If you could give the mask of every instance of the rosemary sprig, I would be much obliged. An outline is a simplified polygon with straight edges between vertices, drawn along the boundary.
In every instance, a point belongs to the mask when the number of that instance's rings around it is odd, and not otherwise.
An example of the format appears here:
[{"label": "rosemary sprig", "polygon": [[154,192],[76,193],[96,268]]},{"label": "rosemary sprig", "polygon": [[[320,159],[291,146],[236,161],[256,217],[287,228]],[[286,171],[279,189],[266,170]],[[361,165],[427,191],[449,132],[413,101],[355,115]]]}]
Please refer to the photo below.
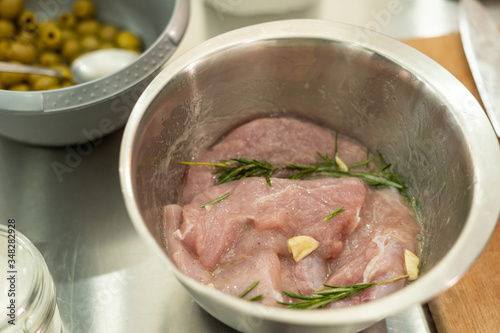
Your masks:
[{"label": "rosemary sprig", "polygon": [[[238,296],[239,298],[243,298],[245,296],[252,290],[261,282],[259,281],[257,281],[254,283]],[[246,300],[254,302],[255,301],[259,300],[263,298],[263,295],[261,294],[249,299]]]},{"label": "rosemary sprig", "polygon": [[324,284],[328,289],[319,290],[312,293],[312,296],[304,296],[285,291],[283,291],[283,294],[291,298],[302,300],[301,302],[292,303],[282,302],[276,302],[278,303],[292,309],[304,309],[308,310],[313,309],[322,308],[334,301],[349,298],[373,286],[396,282],[400,280],[408,278],[408,275],[404,275],[380,282],[363,283],[340,287]]},{"label": "rosemary sprig", "polygon": [[[270,178],[276,171],[286,169],[294,172],[288,179],[300,179],[309,178],[317,176],[326,176],[340,178],[354,177],[360,179],[370,186],[379,187],[393,187],[399,190],[402,195],[411,201],[406,191],[406,187],[402,176],[388,170],[392,165],[384,162],[382,155],[379,150],[377,153],[380,171],[368,171],[368,166],[373,159],[369,157],[368,149],[366,159],[347,166],[347,170],[341,170],[335,158],[331,159],[328,155],[317,152],[322,161],[317,163],[311,163],[305,166],[290,164],[283,167],[275,166],[266,161],[259,161],[255,159],[237,158],[226,160],[222,160],[218,163],[192,162],[182,162],[182,164],[189,165],[205,165],[215,167],[215,172],[218,176],[217,185],[232,181],[250,177],[264,177],[269,186],[272,186]],[[350,168],[358,167],[363,165],[367,168],[364,172],[349,172]],[[338,140],[338,132],[335,132],[335,138],[334,157],[337,156],[338,150],[337,142]]]},{"label": "rosemary sprig", "polygon": [[271,186],[270,176],[279,168],[275,167],[267,162],[263,162],[252,159],[240,158],[234,159],[226,160],[222,160],[218,163],[190,162],[182,162],[182,164],[189,165],[206,165],[216,167],[214,174],[219,174],[216,186],[224,183],[249,177],[265,177],[266,180],[269,186]]},{"label": "rosemary sprig", "polygon": [[215,204],[225,199],[231,195],[231,193],[227,193],[207,203],[201,205],[200,208],[205,208],[207,206]]},{"label": "rosemary sprig", "polygon": [[[284,167],[274,166],[268,162],[264,162],[253,159],[237,158],[239,159],[222,160],[218,163],[182,162],[187,165],[206,165],[216,167],[214,174],[219,174],[217,185],[236,180],[242,179],[248,177],[265,177],[269,186],[271,186],[270,178],[274,172],[285,169],[295,172],[287,178],[292,179],[300,179],[311,178],[317,176],[326,176],[340,178],[354,177],[360,179],[371,186],[378,187],[393,187],[397,189],[406,197],[406,188],[402,176],[387,170],[391,164],[384,165],[379,151],[379,161],[381,168],[385,171],[360,172],[340,171],[335,160],[326,155],[316,152],[323,161],[305,166],[290,164]],[[371,158],[354,164],[355,166],[366,165],[371,162]]]},{"label": "rosemary sprig", "polygon": [[323,221],[326,221],[331,219],[335,216],[345,211],[344,206],[343,206],[337,210],[333,212],[323,219]]}]

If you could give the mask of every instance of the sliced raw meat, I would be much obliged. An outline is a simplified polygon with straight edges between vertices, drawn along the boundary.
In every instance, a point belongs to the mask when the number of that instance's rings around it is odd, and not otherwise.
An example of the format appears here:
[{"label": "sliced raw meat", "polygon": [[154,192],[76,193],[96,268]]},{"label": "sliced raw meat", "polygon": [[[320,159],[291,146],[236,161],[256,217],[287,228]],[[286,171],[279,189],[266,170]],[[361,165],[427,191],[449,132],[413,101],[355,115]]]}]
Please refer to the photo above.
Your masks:
[{"label": "sliced raw meat", "polygon": [[294,279],[298,293],[305,295],[311,295],[312,292],[321,288],[327,274],[327,265],[325,260],[319,257],[314,254],[311,254],[300,261],[294,265],[292,271]]},{"label": "sliced raw meat", "polygon": [[180,226],[182,213],[182,208],[177,205],[167,205],[164,210],[164,214],[165,218],[168,223],[166,223],[164,232],[166,241],[167,249],[171,259],[182,272],[194,279],[204,283],[208,283],[211,281],[210,274],[200,263],[180,242],[174,235],[175,230]]},{"label": "sliced raw meat", "polygon": [[[313,291],[324,288],[323,283],[340,286],[385,280],[405,274],[404,257],[405,248],[416,253],[416,237],[420,230],[417,222],[401,195],[394,189],[372,189],[356,178],[325,178],[310,180],[290,180],[285,178],[290,171],[280,171],[271,178],[272,187],[262,178],[248,178],[215,186],[214,167],[193,166],[189,168],[180,202],[184,206],[170,205],[165,208],[165,239],[169,255],[178,268],[188,276],[237,297],[257,280],[260,284],[244,298],[250,298],[261,294],[265,297],[259,302],[268,305],[277,305],[276,301],[294,302],[298,301],[283,295],[282,290],[310,296]],[[216,162],[233,158],[245,158],[267,161],[279,167],[291,164],[304,165],[322,161],[317,152],[334,157],[335,137],[331,132],[298,120],[283,119],[258,119],[236,129],[219,143],[195,160],[201,162]],[[329,308],[350,306],[369,301],[402,288],[407,281],[373,287],[348,299],[330,303]],[[309,236],[319,242],[319,247],[296,263],[288,249],[287,240],[296,236]],[[366,150],[344,137],[339,137],[337,144],[339,157],[348,165],[366,159]],[[345,210],[328,221],[323,219],[341,207]],[[226,194],[231,194],[219,203],[200,207]]]},{"label": "sliced raw meat", "polygon": [[[322,161],[317,152],[334,158],[335,146],[335,135],[331,132],[312,124],[289,118],[262,118],[247,123],[236,129],[211,149],[197,157],[195,161],[213,163],[234,158],[244,158],[265,161],[277,166],[285,166],[289,164],[304,165]],[[181,204],[189,203],[194,197],[205,189],[215,184],[216,177],[213,173],[215,169],[209,166],[191,166],[188,171],[185,181],[182,195]],[[366,159],[366,151],[357,144],[339,135],[337,146],[339,156],[347,165]]]},{"label": "sliced raw meat", "polygon": [[[345,251],[330,265],[330,269],[333,273],[327,280],[327,284],[339,286],[351,285],[358,283],[377,282],[386,280],[406,274],[404,263],[404,250],[407,249],[415,253],[415,240],[419,231],[419,227],[409,209],[402,201],[397,191],[390,189],[382,190],[369,190],[361,214],[361,220],[356,231],[351,234],[346,241]],[[368,301],[390,293],[404,286],[405,281],[397,282],[373,287],[351,298],[350,302],[354,304]]]},{"label": "sliced raw meat", "polygon": [[[309,235],[321,243],[316,254],[324,259],[333,259],[341,253],[343,240],[354,230],[358,223],[360,210],[365,198],[366,186],[362,181],[352,178],[337,179],[327,178],[304,181],[273,178],[271,188],[263,178],[249,178],[212,187],[199,195],[189,204],[183,207],[180,227],[174,234],[200,261],[202,265],[208,269],[214,269],[222,258],[233,246],[237,237],[245,232],[245,226],[251,225],[255,229],[264,231],[269,230],[282,232],[277,239],[284,240],[299,235]],[[277,253],[283,254],[285,244],[277,244],[272,237],[268,243],[264,239],[261,245],[247,246],[245,251],[256,250],[255,247],[272,248]],[[232,193],[229,197],[216,204],[202,208],[200,206],[219,197],[226,193]],[[329,220],[323,221],[325,217],[343,206],[345,211]],[[245,239],[243,234],[242,245],[234,247],[244,249]],[[251,233],[252,238],[248,241],[255,240],[255,235]],[[232,253],[234,257],[240,253]]]},{"label": "sliced raw meat", "polygon": [[246,257],[250,254],[265,250],[270,250],[276,253],[281,257],[288,256],[287,242],[288,238],[281,230],[277,229],[262,230],[258,229],[251,223],[244,226],[244,228],[235,241],[232,247],[225,256],[221,258],[220,264],[224,264],[241,260],[241,257]]},{"label": "sliced raw meat", "polygon": [[281,271],[279,258],[277,254],[272,251],[266,250],[260,251],[253,255],[227,266],[220,267],[214,271],[213,283],[216,289],[221,290],[232,295],[238,296],[254,283],[258,281],[260,283],[246,295],[245,298],[250,298],[263,294],[262,304],[275,305],[277,301],[282,301]]}]

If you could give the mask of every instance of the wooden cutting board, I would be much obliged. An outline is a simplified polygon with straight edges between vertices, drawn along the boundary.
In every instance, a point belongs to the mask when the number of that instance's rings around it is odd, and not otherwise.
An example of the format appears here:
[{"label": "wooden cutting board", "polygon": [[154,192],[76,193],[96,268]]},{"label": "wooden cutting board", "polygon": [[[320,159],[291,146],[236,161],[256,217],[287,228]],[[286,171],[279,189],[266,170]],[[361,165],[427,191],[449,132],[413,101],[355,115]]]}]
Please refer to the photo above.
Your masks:
[{"label": "wooden cutting board", "polygon": [[[440,333],[481,333],[500,332],[500,221],[485,250],[469,271],[452,287],[430,302],[429,306],[437,328]],[[439,63],[463,83],[481,103],[480,98],[464,53],[459,33],[454,33],[449,35],[434,38],[411,40],[405,40],[404,42],[432,58]]]}]

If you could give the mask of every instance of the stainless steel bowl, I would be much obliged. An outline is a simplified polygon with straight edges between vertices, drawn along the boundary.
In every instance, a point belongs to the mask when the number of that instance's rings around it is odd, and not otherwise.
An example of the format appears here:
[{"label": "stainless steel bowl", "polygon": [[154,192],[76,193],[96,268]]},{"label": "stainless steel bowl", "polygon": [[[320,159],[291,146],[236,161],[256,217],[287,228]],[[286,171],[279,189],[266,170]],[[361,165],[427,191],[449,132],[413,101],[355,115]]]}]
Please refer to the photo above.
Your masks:
[{"label": "stainless steel bowl", "polygon": [[[174,52],[182,38],[187,27],[189,12],[189,0],[116,1],[108,0],[96,0],[98,19],[131,30],[141,37],[146,48],[139,59],[127,67],[111,75],[89,82],[62,89],[30,92],[17,92],[0,90],[0,135],[29,144],[54,146],[72,144],[98,139],[124,125],[136,101],[147,86]],[[63,11],[71,11],[74,1],[31,1],[24,1],[25,7],[33,11],[39,20],[54,19]]]},{"label": "stainless steel bowl", "polygon": [[[384,318],[426,301],[454,284],[480,254],[494,229],[500,210],[498,167],[500,160],[498,141],[482,109],[467,89],[447,71],[419,52],[395,40],[354,26],[313,20],[295,20],[269,23],[233,31],[210,40],[184,54],[167,66],[149,86],[136,104],[126,127],[121,148],[120,173],[123,195],[133,223],[140,234],[165,260],[166,264],[201,306],[214,316],[234,328],[248,332],[332,332],[350,332],[362,329]],[[265,307],[222,294],[196,282],[180,273],[168,258],[164,249],[161,207],[176,202],[186,169],[178,163],[198,154],[234,127],[252,119],[266,116],[296,117],[339,131],[360,141],[374,151],[379,149],[396,170],[407,177],[410,193],[420,199],[423,230],[421,242],[421,277],[400,291],[375,301],[354,307],[331,310],[305,311]]]}]

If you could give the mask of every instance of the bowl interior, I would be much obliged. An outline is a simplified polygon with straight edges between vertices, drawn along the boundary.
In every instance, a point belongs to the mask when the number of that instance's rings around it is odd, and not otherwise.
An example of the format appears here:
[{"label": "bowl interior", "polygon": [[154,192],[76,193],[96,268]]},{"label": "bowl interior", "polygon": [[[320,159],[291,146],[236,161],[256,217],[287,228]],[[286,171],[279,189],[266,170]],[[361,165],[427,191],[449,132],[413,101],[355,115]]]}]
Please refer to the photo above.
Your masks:
[{"label": "bowl interior", "polygon": [[[136,166],[138,202],[142,211],[151,213],[145,220],[151,233],[159,245],[163,245],[160,208],[167,204],[176,202],[181,188],[186,167],[179,164],[206,149],[233,128],[257,117],[295,117],[321,125],[349,136],[369,147],[372,152],[380,151],[388,162],[392,163],[395,171],[405,176],[412,195],[419,199],[424,226],[421,243],[424,272],[441,259],[456,240],[466,221],[472,198],[473,167],[464,139],[449,109],[436,92],[413,74],[387,59],[357,46],[321,40],[282,39],[255,43],[232,48],[202,60],[183,71],[161,91],[148,111],[140,132],[144,135],[138,140]],[[456,174],[463,175],[460,182],[452,181]]]},{"label": "bowl interior", "polygon": [[[356,40],[356,30],[339,24],[294,21],[286,23],[275,23],[267,30],[259,26],[242,32],[234,32],[199,47],[170,64],[150,85],[135,107],[125,133],[120,164],[125,198],[135,226],[156,249],[165,249],[162,227],[162,206],[177,202],[186,170],[180,163],[208,148],[233,128],[250,120],[261,117],[294,117],[336,130],[360,142],[373,152],[380,151],[396,172],[406,177],[410,195],[418,199],[423,230],[419,240],[421,261],[421,278],[408,287],[380,301],[379,305],[362,305],[366,311],[360,312],[353,308],[342,310],[342,316],[324,316],[320,313],[274,312],[280,314],[273,319],[299,323],[326,323],[370,320],[378,320],[389,314],[398,312],[410,305],[427,300],[453,283],[458,275],[463,274],[484,246],[498,215],[498,199],[487,227],[482,230],[472,225],[478,213],[475,198],[483,196],[482,177],[483,170],[478,170],[479,158],[474,150],[475,140],[467,128],[455,97],[470,95],[464,87],[444,70],[424,56],[400,43],[378,35],[365,42]],[[477,129],[486,129],[483,143],[494,138],[479,105],[474,100],[468,109]],[[457,258],[467,252],[465,245],[470,237],[468,227],[481,234],[461,263]],[[213,297],[205,298],[192,284],[189,288],[203,307],[209,308]],[[493,149],[494,158],[498,160],[498,147],[495,142]],[[441,266],[436,275],[429,274],[436,266]],[[229,306],[231,301],[226,299],[221,303]],[[482,204],[491,205],[486,199]],[[235,299],[231,306],[238,306]]]}]

